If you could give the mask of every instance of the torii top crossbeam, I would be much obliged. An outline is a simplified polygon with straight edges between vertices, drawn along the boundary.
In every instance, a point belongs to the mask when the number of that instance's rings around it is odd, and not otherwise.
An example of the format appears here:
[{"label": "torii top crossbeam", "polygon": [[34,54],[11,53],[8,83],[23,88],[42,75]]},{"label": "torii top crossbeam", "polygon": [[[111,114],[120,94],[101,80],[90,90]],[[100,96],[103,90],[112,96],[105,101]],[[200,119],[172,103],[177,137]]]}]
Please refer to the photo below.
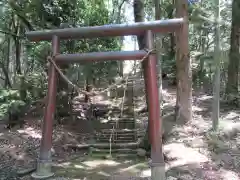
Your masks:
[{"label": "torii top crossbeam", "polygon": [[34,41],[50,41],[54,35],[58,36],[61,39],[75,39],[88,38],[107,37],[120,36],[135,35],[139,35],[144,33],[148,30],[151,30],[153,32],[159,32],[164,33],[173,32],[177,30],[184,22],[184,18],[174,18],[176,19],[160,20],[148,22],[142,22],[127,24],[117,24],[98,26],[91,27],[69,28],[60,29],[44,31],[35,31],[27,32],[26,35],[29,40]]}]

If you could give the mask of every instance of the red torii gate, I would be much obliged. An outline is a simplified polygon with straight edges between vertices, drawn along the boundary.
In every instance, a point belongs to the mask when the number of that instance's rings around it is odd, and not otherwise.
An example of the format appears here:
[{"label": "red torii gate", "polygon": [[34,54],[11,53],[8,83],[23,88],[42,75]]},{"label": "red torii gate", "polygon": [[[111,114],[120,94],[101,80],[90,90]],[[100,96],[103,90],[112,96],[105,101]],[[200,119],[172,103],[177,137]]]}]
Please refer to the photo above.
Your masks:
[{"label": "red torii gate", "polygon": [[[179,30],[187,26],[187,19],[181,18],[175,18],[177,19],[162,20],[129,24],[118,24],[99,26],[61,29],[45,31],[34,31],[26,33],[27,38],[32,41],[52,41],[52,59],[57,63],[80,63],[84,61],[96,61],[119,60],[139,60],[146,56],[148,52],[144,50],[109,52],[98,52],[78,54],[60,54],[59,50],[60,40],[67,39],[92,38],[103,37],[123,36],[130,35],[139,35],[146,34],[146,49],[151,50],[154,48],[153,33],[160,33],[177,32],[180,37],[184,31]],[[155,53],[150,53],[146,59],[142,61],[142,65],[144,72],[144,76],[149,116],[149,126],[151,149],[151,154],[152,164],[151,162],[152,179],[160,179],[160,169],[163,165],[162,140],[160,109],[157,81],[157,72],[156,67],[157,59]],[[50,64],[48,72],[48,87],[47,100],[42,129],[42,137],[40,150],[40,154],[37,167],[37,172],[35,173],[35,177],[44,178],[52,176],[51,167],[51,151],[52,143],[53,121],[55,110],[57,83],[57,72],[53,64]]]}]

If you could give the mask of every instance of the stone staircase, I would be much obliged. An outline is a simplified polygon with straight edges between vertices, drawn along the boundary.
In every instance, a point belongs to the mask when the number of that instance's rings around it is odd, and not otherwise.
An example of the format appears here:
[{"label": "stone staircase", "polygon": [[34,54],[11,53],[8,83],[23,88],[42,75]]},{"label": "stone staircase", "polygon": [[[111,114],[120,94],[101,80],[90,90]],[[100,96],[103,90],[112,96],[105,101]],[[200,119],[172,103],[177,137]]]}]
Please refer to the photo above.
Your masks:
[{"label": "stone staircase", "polygon": [[[123,157],[132,156],[136,156],[137,152],[138,144],[138,131],[136,128],[134,110],[134,101],[133,84],[132,82],[128,84],[125,93],[125,97],[123,106],[122,110],[116,108],[114,109],[110,118],[106,123],[108,125],[106,126],[98,132],[95,137],[96,143],[101,144],[110,144],[105,148],[92,148],[90,153],[94,156],[98,156],[103,157],[110,155],[111,156]],[[119,118],[120,113],[123,115]],[[116,92],[116,96],[120,96]]]},{"label": "stone staircase", "polygon": [[96,143],[101,144],[108,144],[108,146],[100,148],[92,148],[91,151],[91,155],[96,156],[105,157],[109,155],[117,157],[137,156],[136,155],[136,150],[138,147],[138,140],[137,129],[135,129],[135,119],[133,118],[128,118],[124,117],[126,118],[122,118],[111,120],[107,123],[111,128],[106,129],[102,129],[100,132],[96,133],[95,138]]},{"label": "stone staircase", "polygon": [[120,143],[127,143],[136,142],[137,140],[137,133],[135,129],[103,129],[96,137],[96,141],[100,143],[101,142],[106,143],[108,142],[113,144]]}]

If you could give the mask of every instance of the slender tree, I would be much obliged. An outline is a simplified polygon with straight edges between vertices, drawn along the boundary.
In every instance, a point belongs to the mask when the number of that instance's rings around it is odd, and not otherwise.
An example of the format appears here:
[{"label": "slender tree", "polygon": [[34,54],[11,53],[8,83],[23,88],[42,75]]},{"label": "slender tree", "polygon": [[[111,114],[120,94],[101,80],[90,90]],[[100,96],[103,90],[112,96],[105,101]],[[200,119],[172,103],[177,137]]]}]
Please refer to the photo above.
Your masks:
[{"label": "slender tree", "polygon": [[[158,63],[158,73],[159,77],[158,81],[159,85],[159,96],[160,106],[162,102],[162,75],[161,77],[162,72],[161,61],[162,45],[162,37],[160,33],[157,33],[155,36],[156,48]],[[153,0],[154,5],[155,9],[155,20],[160,20],[161,18],[161,10],[160,6],[161,4],[161,0]]]},{"label": "slender tree", "polygon": [[213,103],[213,112],[212,117],[213,129],[215,132],[218,128],[219,120],[219,108],[220,90],[220,51],[220,12],[220,2],[219,0],[215,0],[216,9],[215,12],[215,41],[214,56],[215,68],[214,81],[213,94],[214,92]]}]

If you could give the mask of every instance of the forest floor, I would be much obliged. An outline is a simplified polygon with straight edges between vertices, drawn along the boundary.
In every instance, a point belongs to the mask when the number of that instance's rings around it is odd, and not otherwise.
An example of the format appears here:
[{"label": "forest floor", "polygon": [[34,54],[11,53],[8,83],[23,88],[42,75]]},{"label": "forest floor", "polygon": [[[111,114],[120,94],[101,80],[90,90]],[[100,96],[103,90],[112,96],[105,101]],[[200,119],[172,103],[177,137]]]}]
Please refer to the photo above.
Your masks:
[{"label": "forest floor", "polygon": [[[171,157],[172,161],[166,163],[166,169],[168,180],[240,180],[240,135],[238,131],[240,120],[240,110],[229,106],[225,104],[221,104],[221,110],[220,131],[217,135],[210,132],[211,122],[211,105],[212,97],[205,94],[195,93],[193,100],[193,117],[192,121],[186,124],[174,125],[164,146],[164,151],[168,157]],[[53,158],[53,167],[56,177],[63,177],[67,179],[83,180],[116,179],[133,179],[134,176],[142,177],[142,179],[150,179],[150,169],[146,159],[139,159],[135,158],[131,159],[97,159],[88,156],[86,151],[70,150],[65,148],[64,144],[83,144],[92,139],[91,130],[92,132],[92,125],[85,121],[85,124],[63,125],[59,125],[54,127],[52,158]],[[30,168],[35,166],[39,151],[41,135],[41,122],[40,118],[27,117],[25,126],[21,129],[15,128],[10,131],[2,130],[0,134],[0,180],[22,179],[26,180],[30,179],[30,176],[19,178],[15,178],[16,170]],[[165,94],[169,97],[169,106],[173,105],[175,92],[165,90]],[[59,180],[64,178],[54,178]]]}]

